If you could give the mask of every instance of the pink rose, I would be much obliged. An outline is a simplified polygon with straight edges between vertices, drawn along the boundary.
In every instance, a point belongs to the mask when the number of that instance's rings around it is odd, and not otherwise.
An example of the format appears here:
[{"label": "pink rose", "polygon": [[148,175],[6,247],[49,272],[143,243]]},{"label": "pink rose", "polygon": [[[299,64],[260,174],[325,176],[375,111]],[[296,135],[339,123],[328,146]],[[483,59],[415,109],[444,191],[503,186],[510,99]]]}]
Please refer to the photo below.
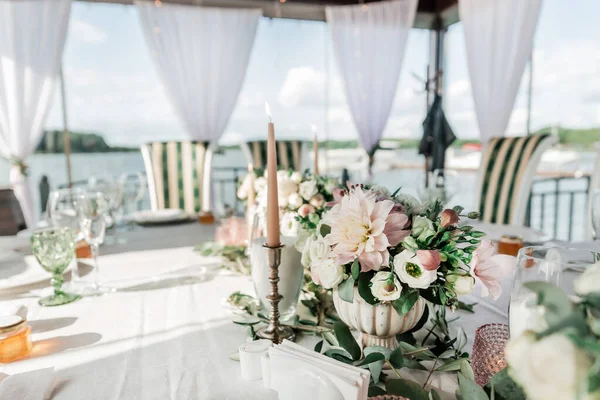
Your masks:
[{"label": "pink rose", "polygon": [[459,217],[458,215],[454,210],[450,209],[445,209],[441,214],[441,219],[440,224],[442,228],[446,228],[451,226],[455,226],[459,221]]},{"label": "pink rose", "polygon": [[441,261],[439,252],[436,250],[417,250],[416,253],[420,263],[425,270],[429,271],[433,271],[439,268]]},{"label": "pink rose", "polygon": [[304,204],[298,208],[298,213],[301,217],[305,217],[315,212],[315,207],[309,204]]}]

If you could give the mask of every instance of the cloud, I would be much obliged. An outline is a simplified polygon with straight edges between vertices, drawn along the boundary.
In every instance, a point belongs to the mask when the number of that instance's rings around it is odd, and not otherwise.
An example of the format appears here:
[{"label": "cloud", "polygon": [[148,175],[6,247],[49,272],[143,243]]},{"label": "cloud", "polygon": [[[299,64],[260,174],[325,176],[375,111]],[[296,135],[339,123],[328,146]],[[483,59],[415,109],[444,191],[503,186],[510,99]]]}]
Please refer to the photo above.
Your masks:
[{"label": "cloud", "polygon": [[320,71],[310,66],[291,67],[287,73],[283,84],[279,92],[278,99],[281,104],[285,107],[322,107],[326,104],[325,99],[326,90],[329,94],[329,106],[339,106],[345,104],[345,99],[341,79],[338,77],[332,77],[327,89],[327,78],[324,71]]},{"label": "cloud", "polygon": [[70,22],[69,33],[69,37],[78,41],[86,43],[92,43],[96,44],[103,43],[107,41],[108,37],[107,33],[99,27],[81,19],[73,18]]}]

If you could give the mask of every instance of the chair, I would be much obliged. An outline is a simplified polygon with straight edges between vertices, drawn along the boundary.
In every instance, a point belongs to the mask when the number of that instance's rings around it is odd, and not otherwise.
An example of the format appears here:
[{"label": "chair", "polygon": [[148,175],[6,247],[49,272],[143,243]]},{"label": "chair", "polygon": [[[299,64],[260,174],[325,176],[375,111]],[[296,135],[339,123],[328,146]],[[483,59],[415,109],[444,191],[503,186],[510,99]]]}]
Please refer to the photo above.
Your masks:
[{"label": "chair", "polygon": [[525,216],[533,180],[542,156],[545,151],[558,142],[558,137],[547,134],[516,137],[493,137],[484,148],[477,186],[478,190],[475,204],[479,206],[482,221],[491,223],[517,225],[522,226],[525,221]]},{"label": "chair", "polygon": [[167,142],[154,142],[142,145],[141,150],[147,175],[150,200],[152,210],[171,208],[180,208],[189,213],[196,213],[210,210],[210,188],[212,149],[208,142],[186,141],[171,141]]},{"label": "chair", "polygon": [[0,236],[10,236],[15,235],[20,231],[27,228],[25,221],[19,202],[15,196],[13,190],[10,188],[0,188]]},{"label": "chair", "polygon": [[[304,169],[308,150],[306,142],[294,140],[276,140],[277,148],[277,159],[278,167],[282,169],[292,169],[296,171],[301,171]],[[265,169],[267,161],[267,141],[250,141],[241,145],[242,150],[246,156],[248,163],[251,163],[255,169]]]}]

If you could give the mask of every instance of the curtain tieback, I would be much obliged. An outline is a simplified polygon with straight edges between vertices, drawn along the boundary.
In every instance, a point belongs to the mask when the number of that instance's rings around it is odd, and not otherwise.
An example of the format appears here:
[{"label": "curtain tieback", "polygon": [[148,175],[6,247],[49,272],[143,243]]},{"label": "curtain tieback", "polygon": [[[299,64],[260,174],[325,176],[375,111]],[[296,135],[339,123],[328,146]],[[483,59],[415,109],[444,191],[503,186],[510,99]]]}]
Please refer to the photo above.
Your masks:
[{"label": "curtain tieback", "polygon": [[27,164],[22,160],[16,157],[11,157],[8,158],[8,160],[12,166],[18,168],[20,172],[21,175],[25,177],[28,176],[28,170],[29,168]]}]

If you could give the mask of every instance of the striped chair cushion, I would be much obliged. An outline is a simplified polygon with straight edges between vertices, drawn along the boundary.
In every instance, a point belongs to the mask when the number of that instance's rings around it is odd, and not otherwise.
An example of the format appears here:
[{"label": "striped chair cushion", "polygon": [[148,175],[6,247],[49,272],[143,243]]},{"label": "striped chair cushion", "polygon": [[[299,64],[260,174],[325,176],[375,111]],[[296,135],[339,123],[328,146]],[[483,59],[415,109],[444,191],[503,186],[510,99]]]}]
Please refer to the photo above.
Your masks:
[{"label": "striped chair cushion", "polygon": [[[277,159],[278,167],[284,169],[292,169],[298,171],[300,171],[302,167],[302,155],[304,142],[300,141],[287,141],[281,140],[276,142],[277,146]],[[252,156],[253,167],[262,169],[266,168],[267,156],[267,141],[250,141],[252,142],[247,142]]]},{"label": "striped chair cushion", "polygon": [[500,137],[492,138],[486,147],[481,166],[482,179],[479,209],[483,221],[487,222],[505,224],[515,223],[514,220],[519,196],[529,196],[529,188],[522,187],[523,179],[533,154],[540,144],[551,135],[548,134],[517,137]]},{"label": "striped chair cushion", "polygon": [[154,189],[150,195],[154,197],[153,208],[159,209],[174,208],[179,208],[191,213],[199,212],[202,207],[202,193],[204,185],[205,167],[207,157],[209,142],[184,141],[180,142],[173,141],[169,142],[154,142],[143,145],[142,150],[145,158],[148,177],[154,181]]}]

